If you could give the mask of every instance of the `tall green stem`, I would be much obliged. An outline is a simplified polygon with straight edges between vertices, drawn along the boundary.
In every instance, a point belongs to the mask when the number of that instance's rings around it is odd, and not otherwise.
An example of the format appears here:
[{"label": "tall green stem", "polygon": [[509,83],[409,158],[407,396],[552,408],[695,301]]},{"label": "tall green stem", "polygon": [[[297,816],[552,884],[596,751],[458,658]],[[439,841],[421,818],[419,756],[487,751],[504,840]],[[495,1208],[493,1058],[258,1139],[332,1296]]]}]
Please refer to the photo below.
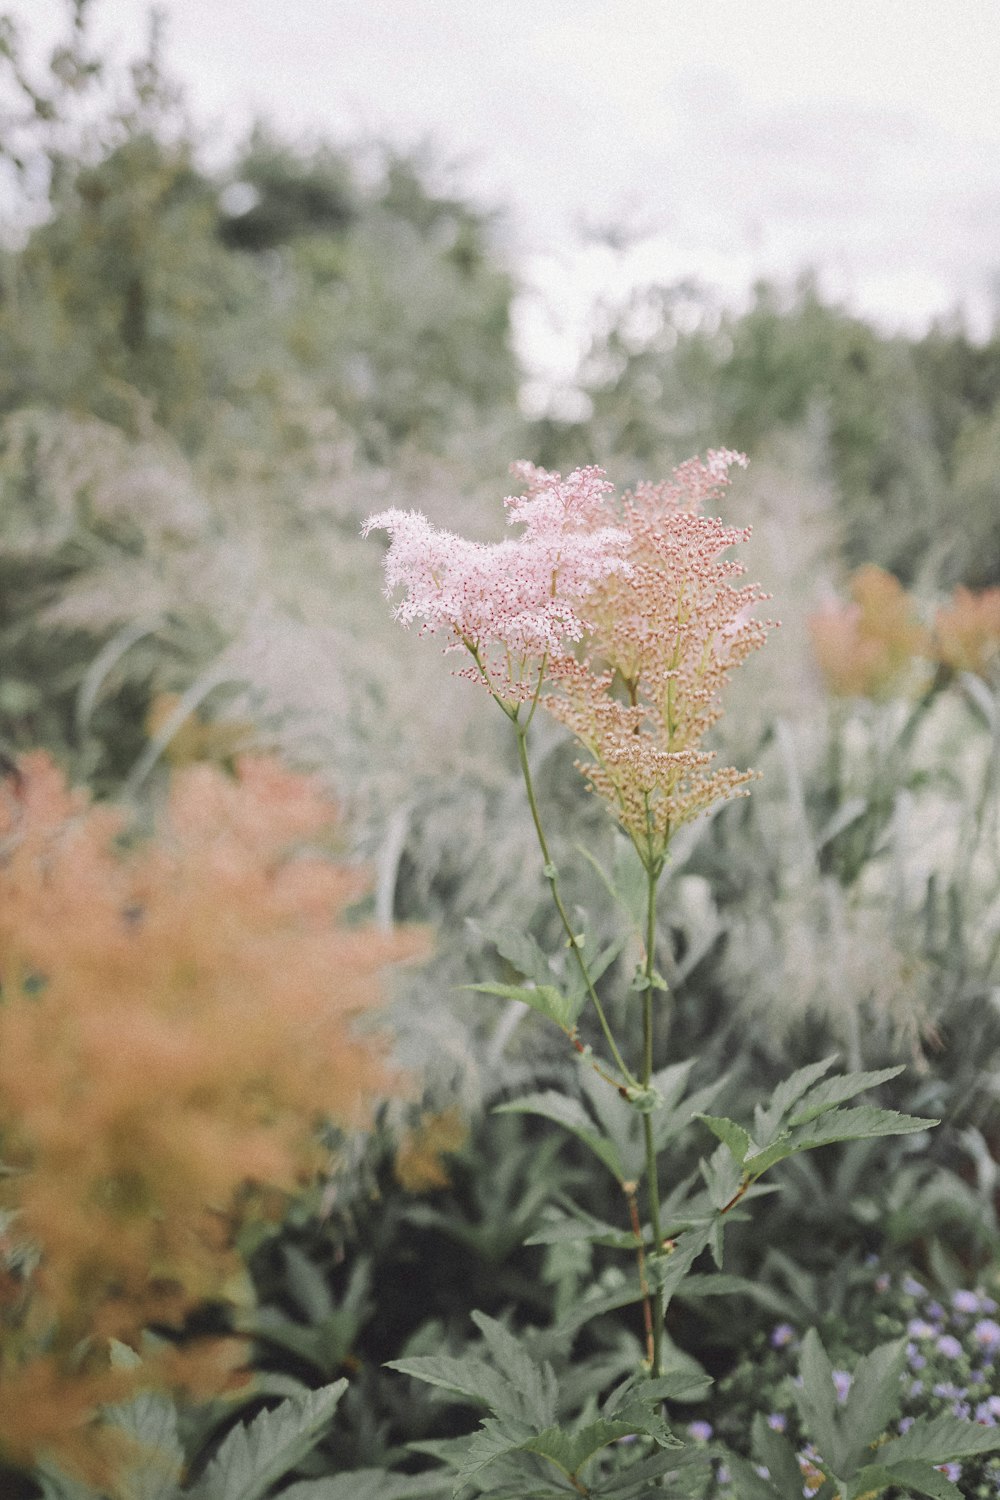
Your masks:
[{"label": "tall green stem", "polygon": [[[656,934],[656,898],[659,870],[647,866],[647,892],[643,1005],[643,1061],[641,1081],[644,1088],[650,1087],[653,1070],[653,1006]],[[647,1185],[654,1254],[661,1253],[663,1240],[657,1162],[651,1113],[642,1114],[645,1148]],[[651,1376],[656,1379],[660,1375],[665,1311],[663,1292],[658,1289],[654,1294],[653,1317],[653,1343]]]},{"label": "tall green stem", "polygon": [[561,897],[556,869],[552,859],[541,821],[527,753],[527,724],[523,725],[515,719],[513,723],[516,733],[519,759],[531,813],[544,863],[544,871],[550,886],[552,896],[590,998],[593,1004],[609,1048],[626,1084],[634,1087],[638,1081],[627,1065],[614,1038],[605,1012],[592,980],[575,931]]}]

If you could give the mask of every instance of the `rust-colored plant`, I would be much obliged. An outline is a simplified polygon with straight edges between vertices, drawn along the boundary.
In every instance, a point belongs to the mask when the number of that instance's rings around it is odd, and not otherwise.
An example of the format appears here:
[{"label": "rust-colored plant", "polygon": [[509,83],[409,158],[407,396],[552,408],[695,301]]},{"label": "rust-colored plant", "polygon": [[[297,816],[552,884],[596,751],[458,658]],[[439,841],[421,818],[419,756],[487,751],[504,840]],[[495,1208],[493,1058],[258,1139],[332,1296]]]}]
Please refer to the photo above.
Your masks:
[{"label": "rust-colored plant", "polygon": [[[95,1462],[101,1446],[89,1424],[95,1403],[120,1396],[126,1377],[108,1372],[107,1339],[134,1341],[149,1323],[179,1327],[197,1304],[220,1297],[241,1270],[234,1234],[245,1219],[312,1179],[323,1163],[316,1126],[325,1119],[354,1125],[391,1081],[376,1043],[355,1033],[355,1018],[379,1001],[382,967],[419,949],[420,939],[348,924],[344,912],[363,890],[363,879],[321,851],[335,812],[316,784],[268,759],[242,759],[233,779],[206,765],[178,772],[156,833],[124,849],[125,819],[66,788],[61,772],[39,752],[0,788],[0,1122],[8,1272],[0,1301],[0,1456],[24,1464],[45,1448],[80,1466]],[[202,1349],[164,1364],[163,1378],[221,1385],[231,1376],[232,1351]]]},{"label": "rust-colored plant", "polygon": [[882,698],[900,689],[916,657],[928,655],[929,637],[916,614],[913,600],[896,577],[872,563],[859,568],[851,579],[851,603],[830,602],[809,619],[809,628],[817,661],[828,690],[836,696]]},{"label": "rust-colored plant", "polygon": [[977,593],[961,586],[954,591],[951,603],[937,611],[934,630],[935,654],[941,662],[955,671],[969,672],[987,679],[1000,667],[1000,588],[990,588]]}]

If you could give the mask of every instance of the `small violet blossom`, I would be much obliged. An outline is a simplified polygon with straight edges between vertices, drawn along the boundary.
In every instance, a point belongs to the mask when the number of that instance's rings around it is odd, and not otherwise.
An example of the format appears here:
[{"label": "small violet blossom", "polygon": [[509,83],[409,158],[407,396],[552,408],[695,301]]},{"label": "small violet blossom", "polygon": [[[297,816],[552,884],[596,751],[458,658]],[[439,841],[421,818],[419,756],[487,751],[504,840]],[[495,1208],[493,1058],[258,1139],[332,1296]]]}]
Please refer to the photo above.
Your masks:
[{"label": "small violet blossom", "polygon": [[989,1318],[978,1320],[972,1330],[972,1335],[979,1345],[988,1350],[995,1350],[1000,1343],[1000,1324]]},{"label": "small violet blossom", "polygon": [[710,1422],[702,1420],[696,1420],[689,1424],[687,1430],[690,1437],[697,1442],[707,1442],[711,1440],[714,1430]]},{"label": "small violet blossom", "polygon": [[952,1335],[944,1334],[937,1339],[935,1346],[938,1352],[948,1359],[955,1360],[961,1358],[963,1354],[963,1349],[959,1340]]},{"label": "small violet blossom", "polygon": [[789,1345],[795,1337],[795,1329],[789,1323],[780,1323],[775,1326],[770,1335],[769,1341],[773,1349],[780,1349]]}]

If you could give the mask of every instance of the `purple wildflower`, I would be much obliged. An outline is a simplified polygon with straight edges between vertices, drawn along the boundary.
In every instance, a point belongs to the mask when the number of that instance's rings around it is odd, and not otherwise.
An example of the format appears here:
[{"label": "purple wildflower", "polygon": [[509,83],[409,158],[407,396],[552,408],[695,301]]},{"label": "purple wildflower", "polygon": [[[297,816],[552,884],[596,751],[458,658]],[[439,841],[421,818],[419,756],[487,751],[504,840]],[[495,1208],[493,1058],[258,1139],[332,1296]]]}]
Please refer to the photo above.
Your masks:
[{"label": "purple wildflower", "polygon": [[995,1349],[1000,1343],[1000,1324],[989,1318],[979,1320],[974,1326],[972,1332],[973,1336],[982,1347],[991,1350]]}]

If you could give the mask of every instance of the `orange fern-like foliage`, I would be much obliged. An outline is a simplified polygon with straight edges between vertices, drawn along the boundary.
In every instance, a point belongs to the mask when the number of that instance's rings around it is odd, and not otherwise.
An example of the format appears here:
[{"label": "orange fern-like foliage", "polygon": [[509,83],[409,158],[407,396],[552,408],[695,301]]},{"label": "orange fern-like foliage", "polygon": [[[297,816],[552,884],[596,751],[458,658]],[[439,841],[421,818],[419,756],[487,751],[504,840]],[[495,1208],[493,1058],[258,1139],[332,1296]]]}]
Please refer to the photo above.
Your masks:
[{"label": "orange fern-like foliage", "polygon": [[[0,1202],[11,1211],[3,1247],[9,1270],[0,1289],[0,1456],[24,1464],[45,1448],[82,1467],[95,1450],[88,1424],[95,1403],[120,1395],[123,1377],[107,1371],[107,1339],[133,1340],[151,1323],[179,1326],[196,1305],[222,1296],[241,1268],[234,1233],[264,1197],[293,1193],[320,1170],[319,1121],[355,1124],[392,1081],[375,1039],[357,1034],[356,1019],[379,1002],[383,967],[420,949],[415,934],[388,935],[344,920],[364,880],[320,851],[334,812],[316,784],[268,759],[243,759],[234,778],[204,764],[177,772],[156,834],[125,846],[125,818],[68,789],[55,765],[39,752],[0,787],[0,1141],[6,1174],[0,1181]],[[222,1385],[232,1356],[201,1350],[190,1372],[196,1383],[210,1365]],[[186,1370],[175,1354],[163,1378],[182,1381]]]}]

